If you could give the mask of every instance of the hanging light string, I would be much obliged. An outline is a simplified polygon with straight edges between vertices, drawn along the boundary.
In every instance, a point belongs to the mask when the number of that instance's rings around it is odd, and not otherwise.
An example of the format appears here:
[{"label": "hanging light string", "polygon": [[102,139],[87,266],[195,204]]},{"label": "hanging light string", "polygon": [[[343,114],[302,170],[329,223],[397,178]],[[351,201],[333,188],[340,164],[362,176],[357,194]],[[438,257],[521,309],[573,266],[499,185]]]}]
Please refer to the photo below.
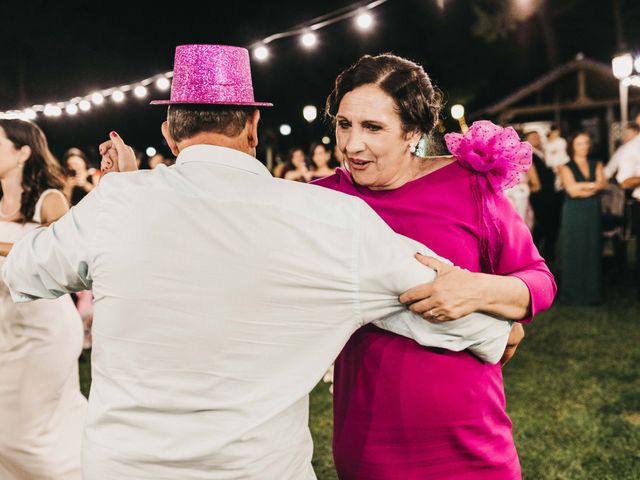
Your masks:
[{"label": "hanging light string", "polygon": [[[146,97],[152,84],[160,91],[165,91],[170,88],[173,71],[162,73],[128,84],[94,91],[84,96],[80,96],[64,101],[33,105],[27,108],[0,111],[0,119],[11,119],[16,118],[30,120],[35,120],[40,113],[47,117],[59,117],[64,114],[72,116],[89,111],[95,106],[102,106],[108,98],[115,103],[122,103],[132,92],[135,97],[140,98]],[[303,45],[307,48],[313,48],[316,43],[315,31],[350,18],[355,18],[357,27],[362,30],[367,30],[373,23],[373,16],[368,12],[389,0],[376,0],[371,2],[358,2],[323,15],[297,25],[286,31],[273,34],[248,46],[257,61],[265,61],[269,56],[268,44],[278,40],[295,36],[299,36]]]}]

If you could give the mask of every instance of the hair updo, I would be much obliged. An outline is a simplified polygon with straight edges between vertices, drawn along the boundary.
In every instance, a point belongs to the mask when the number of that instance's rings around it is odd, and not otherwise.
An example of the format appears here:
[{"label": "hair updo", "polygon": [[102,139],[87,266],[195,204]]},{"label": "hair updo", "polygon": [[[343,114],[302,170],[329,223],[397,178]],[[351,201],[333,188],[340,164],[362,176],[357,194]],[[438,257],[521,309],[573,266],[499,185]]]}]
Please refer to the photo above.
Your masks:
[{"label": "hair updo", "polygon": [[328,97],[326,103],[326,113],[334,120],[339,108],[340,102],[347,93],[361,86],[368,85],[376,85],[393,99],[401,121],[403,131],[407,133],[417,131],[430,134],[437,123],[442,105],[442,94],[432,83],[423,67],[409,60],[390,54],[382,54],[375,56],[366,55],[362,57],[353,65],[342,72],[336,79],[334,89]]}]

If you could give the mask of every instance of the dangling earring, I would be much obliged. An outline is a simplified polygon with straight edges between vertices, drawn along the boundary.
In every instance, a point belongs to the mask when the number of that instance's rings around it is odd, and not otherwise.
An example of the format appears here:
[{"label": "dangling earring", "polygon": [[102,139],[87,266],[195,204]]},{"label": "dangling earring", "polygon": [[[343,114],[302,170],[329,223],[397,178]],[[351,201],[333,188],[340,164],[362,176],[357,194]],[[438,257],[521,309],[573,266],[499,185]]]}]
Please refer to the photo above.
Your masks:
[{"label": "dangling earring", "polygon": [[416,156],[424,158],[427,157],[427,145],[428,135],[425,133],[423,133],[420,138],[414,150],[414,153]]}]

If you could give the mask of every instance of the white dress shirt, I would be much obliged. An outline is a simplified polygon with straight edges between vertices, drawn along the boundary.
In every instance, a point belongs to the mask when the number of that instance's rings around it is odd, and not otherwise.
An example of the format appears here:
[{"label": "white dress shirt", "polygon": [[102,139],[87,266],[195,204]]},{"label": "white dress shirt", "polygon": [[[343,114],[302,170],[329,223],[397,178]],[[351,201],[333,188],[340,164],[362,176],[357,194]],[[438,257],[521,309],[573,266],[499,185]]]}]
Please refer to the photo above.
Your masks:
[{"label": "white dress shirt", "polygon": [[[616,179],[619,184],[632,177],[640,177],[640,135],[638,135],[619,148],[611,159],[609,163],[615,162],[617,166],[617,172]],[[640,187],[638,187],[633,190],[632,195],[636,200],[640,201]]]},{"label": "white dress shirt", "polygon": [[483,359],[496,362],[505,348],[510,323],[479,314],[443,324],[428,323],[398,303],[397,296],[410,287],[433,280],[435,273],[415,260],[414,253],[434,254],[421,244],[395,233],[360,199],[319,187],[276,179],[253,157],[222,147],[196,145],[182,151],[175,166],[146,171],[107,175],[93,191],[53,226],[33,232],[13,247],[2,274],[16,301],[56,297],[70,291],[93,289],[95,300],[92,365],[93,380],[83,447],[84,479],[251,479],[296,480],[316,478],[311,467],[312,443],[308,425],[308,395],[354,331],[369,321],[425,344],[455,350],[469,348]]}]

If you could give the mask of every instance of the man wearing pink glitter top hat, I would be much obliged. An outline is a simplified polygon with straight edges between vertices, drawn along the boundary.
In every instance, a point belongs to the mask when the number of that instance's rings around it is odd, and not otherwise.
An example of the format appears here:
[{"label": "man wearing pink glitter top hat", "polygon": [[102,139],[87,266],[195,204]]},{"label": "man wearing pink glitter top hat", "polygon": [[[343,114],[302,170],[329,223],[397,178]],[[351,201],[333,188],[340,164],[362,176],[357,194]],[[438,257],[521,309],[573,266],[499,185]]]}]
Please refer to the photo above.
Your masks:
[{"label": "man wearing pink glitter top hat", "polygon": [[[93,332],[92,385],[83,448],[84,479],[313,479],[312,443],[308,425],[308,395],[354,331],[370,322],[423,344],[457,351],[468,349],[484,361],[497,363],[503,353],[510,330],[508,322],[475,312],[454,322],[429,323],[400,304],[397,297],[408,288],[433,281],[437,272],[414,260],[415,252],[436,255],[421,244],[394,233],[362,200],[320,187],[274,179],[255,157],[258,135],[259,109],[272,104],[254,101],[248,52],[243,48],[215,45],[188,45],[177,47],[171,100],[151,103],[170,105],[162,131],[177,160],[175,166],[105,176],[100,184],[54,226],[34,232],[13,247],[2,273],[15,301],[55,297],[70,291],[93,289],[95,300]],[[123,140],[114,132],[101,148],[104,166],[116,170],[135,170],[135,162]]]}]

